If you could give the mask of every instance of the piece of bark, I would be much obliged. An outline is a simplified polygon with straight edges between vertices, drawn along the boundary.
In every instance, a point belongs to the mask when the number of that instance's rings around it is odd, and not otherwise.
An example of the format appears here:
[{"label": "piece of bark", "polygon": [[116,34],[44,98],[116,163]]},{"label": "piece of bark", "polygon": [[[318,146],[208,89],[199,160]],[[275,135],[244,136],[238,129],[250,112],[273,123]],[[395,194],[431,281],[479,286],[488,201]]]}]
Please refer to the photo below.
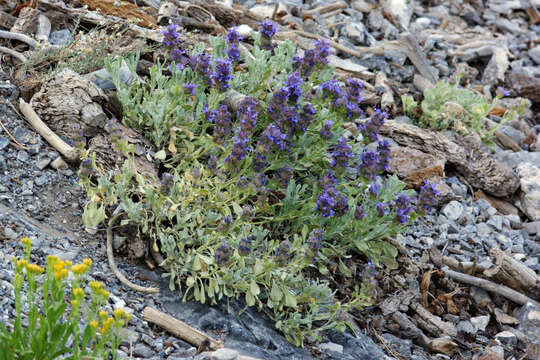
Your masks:
[{"label": "piece of bark", "polygon": [[305,12],[303,14],[304,16],[307,15],[323,14],[338,10],[346,9],[348,6],[346,3],[342,2],[336,2],[338,3],[334,3],[327,5],[321,6]]},{"label": "piece of bark", "polygon": [[75,149],[66,143],[51,130],[39,117],[32,108],[30,104],[26,103],[23,99],[20,99],[19,107],[21,112],[34,129],[52,146],[70,162],[79,162],[79,152]]},{"label": "piece of bark", "polygon": [[10,29],[15,23],[17,19],[17,18],[4,11],[0,11],[0,27],[7,28],[5,29]]},{"label": "piece of bark", "polygon": [[410,337],[422,346],[428,348],[431,339],[427,336],[409,319],[407,315],[399,311],[395,311],[397,312],[392,313],[392,320],[397,323],[404,332],[410,335]]},{"label": "piece of bark", "polygon": [[[408,32],[404,32],[398,36],[398,42],[392,43],[392,47],[396,50],[404,52],[420,73],[424,77],[430,82],[434,84],[437,83],[438,79],[433,70],[429,64],[427,58],[420,47],[417,40],[414,35]],[[389,43],[385,48],[390,46]]]},{"label": "piece of bark", "polygon": [[540,22],[540,15],[537,10],[535,6],[533,4],[532,5],[530,0],[526,0],[526,3],[525,10],[529,17],[531,25],[532,24],[536,24]]},{"label": "piece of bark", "polygon": [[540,79],[529,75],[524,72],[520,71],[513,71],[508,77],[510,83],[512,87],[511,88],[523,97],[527,98],[536,104],[540,104]]},{"label": "piece of bark", "polygon": [[419,91],[423,93],[428,89],[434,87],[434,84],[432,83],[424,77],[419,74],[414,74],[413,79],[413,84]]},{"label": "piece of bark", "polygon": [[520,292],[528,294],[531,297],[536,300],[540,300],[540,277],[531,269],[522,263],[509,256],[502,250],[494,248],[489,251],[490,256],[495,258],[495,266],[484,271],[484,275],[490,279],[508,286]]},{"label": "piece of bark", "polygon": [[115,25],[121,23],[126,25],[130,31],[134,33],[139,37],[161,43],[163,39],[163,35],[159,30],[149,29],[130,23],[130,22],[118,17],[109,15],[105,16],[95,11],[90,11],[81,9],[77,9],[66,6],[64,2],[58,2],[51,0],[38,0],[38,8],[46,11],[51,10],[57,11],[63,13],[69,19],[101,26],[108,25]]},{"label": "piece of bark", "polygon": [[38,22],[36,34],[36,39],[40,42],[44,43],[48,42],[49,36],[51,29],[51,23],[49,19],[44,15],[40,14],[38,17]]},{"label": "piece of bark", "polygon": [[389,109],[393,112],[395,109],[395,104],[393,94],[391,89],[388,85],[388,80],[384,72],[377,72],[375,79],[375,86],[382,90],[381,101],[381,109]]},{"label": "piece of bark", "polygon": [[459,345],[452,341],[450,337],[441,337],[439,338],[433,339],[429,344],[429,348],[433,351],[439,352],[449,356],[452,356],[457,350],[458,346]]},{"label": "piece of bark", "polygon": [[411,308],[416,311],[417,314],[429,324],[435,327],[443,333],[443,334],[454,337],[457,336],[457,329],[452,323],[444,321],[438,316],[434,315],[425,308],[419,303],[412,303]]},{"label": "piece of bark", "polygon": [[200,331],[190,326],[184,322],[153,308],[146,306],[143,312],[143,318],[144,320],[159,326],[181,339],[184,340],[200,349],[207,348],[213,350],[223,347],[223,344]]},{"label": "piece of bark", "polygon": [[503,215],[508,215],[512,214],[515,215],[519,215],[519,209],[510,202],[493,197],[486,194],[481,190],[477,190],[474,194],[474,199],[483,199],[487,201],[494,207]]},{"label": "piece of bark", "polygon": [[497,284],[491,281],[472,276],[451,270],[447,267],[443,267],[442,270],[445,274],[447,276],[456,281],[467,284],[482,288],[488,291],[496,293],[520,305],[525,305],[528,301],[540,307],[540,303],[532,299],[527,296],[516,291],[506,286]]},{"label": "piece of bark", "polygon": [[471,185],[493,195],[503,197],[513,194],[519,188],[519,177],[506,165],[500,162],[478,144],[466,139],[456,136],[452,139],[439,132],[423,129],[413,125],[400,123],[390,120],[381,127],[381,133],[394,139],[397,143],[411,147],[433,155],[442,159],[446,159],[447,163],[452,164],[455,168],[467,181]]},{"label": "piece of bark", "polygon": [[505,149],[512,150],[515,152],[523,151],[522,150],[518,144],[508,136],[498,130],[494,132],[495,137],[495,141],[501,148]]},{"label": "piece of bark", "polygon": [[113,15],[128,20],[135,21],[139,26],[150,28],[157,28],[157,22],[155,18],[147,14],[140,8],[136,5],[126,1],[108,0],[80,0],[80,4],[88,6],[89,10],[95,10],[107,15]]},{"label": "piece of bark", "polygon": [[10,30],[11,32],[20,33],[28,35],[31,35],[35,33],[37,26],[38,10],[30,7],[24,7],[20,12],[18,17],[15,23]]},{"label": "piece of bark", "polygon": [[491,58],[488,64],[484,70],[482,76],[482,84],[486,84],[491,86],[499,82],[504,82],[505,73],[508,68],[509,64],[508,55],[508,49],[500,47],[495,47]]}]

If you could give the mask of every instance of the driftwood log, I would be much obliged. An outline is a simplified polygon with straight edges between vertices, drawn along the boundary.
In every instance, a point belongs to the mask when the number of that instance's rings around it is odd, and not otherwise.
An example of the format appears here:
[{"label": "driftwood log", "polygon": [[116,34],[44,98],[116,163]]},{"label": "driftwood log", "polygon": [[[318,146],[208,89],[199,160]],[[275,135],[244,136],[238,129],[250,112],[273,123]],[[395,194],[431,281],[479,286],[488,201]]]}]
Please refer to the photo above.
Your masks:
[{"label": "driftwood log", "polygon": [[491,249],[489,253],[495,260],[495,266],[489,269],[485,270],[483,274],[487,277],[495,281],[506,285],[516,290],[529,295],[531,297],[536,300],[540,300],[540,277],[531,269],[522,263],[509,256],[503,251],[499,249]]},{"label": "driftwood log", "polygon": [[455,271],[451,270],[447,267],[443,267],[442,270],[448,277],[456,281],[470,285],[482,288],[488,291],[496,293],[518,304],[523,305],[527,304],[529,302],[535,305],[540,307],[540,303],[519,292],[512,289],[506,286],[497,284],[491,281],[484,279],[472,276]]},{"label": "driftwood log", "polygon": [[441,133],[420,128],[413,125],[398,123],[394,121],[387,121],[381,128],[382,134],[392,138],[399,144],[408,146],[439,157],[455,167],[458,173],[462,175],[470,185],[498,197],[508,196],[514,193],[519,186],[519,177],[507,166],[492,156],[477,143],[467,139],[462,139],[456,136],[452,139]]},{"label": "driftwood log", "polygon": [[162,312],[150,307],[145,307],[143,314],[143,318],[144,320],[159,326],[181,339],[184,340],[200,349],[204,349],[205,348],[213,350],[223,347],[221,342],[217,341],[200,331],[190,326],[184,322]]}]

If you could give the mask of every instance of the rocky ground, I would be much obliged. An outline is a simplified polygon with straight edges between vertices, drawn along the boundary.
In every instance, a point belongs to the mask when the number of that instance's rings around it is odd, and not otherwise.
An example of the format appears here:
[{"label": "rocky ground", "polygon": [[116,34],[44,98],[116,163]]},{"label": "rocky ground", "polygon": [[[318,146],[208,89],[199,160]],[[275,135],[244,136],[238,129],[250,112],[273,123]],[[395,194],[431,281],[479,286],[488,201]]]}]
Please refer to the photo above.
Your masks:
[{"label": "rocky ground", "polygon": [[[34,61],[26,40],[7,40],[0,32],[0,44],[33,60],[31,68],[21,68],[16,56],[3,55],[0,72],[0,305],[3,322],[13,313],[11,256],[19,251],[19,237],[28,236],[34,241],[36,259],[53,253],[75,262],[89,256],[95,263],[90,276],[105,283],[112,294],[108,307],[125,309],[134,315],[120,352],[125,358],[158,359],[235,359],[238,353],[261,359],[540,359],[540,157],[540,19],[537,1],[383,1],[284,1],[278,5],[247,0],[236,4],[236,15],[225,16],[206,3],[199,3],[214,15],[204,26],[207,14],[186,8],[182,1],[171,4],[154,0],[146,0],[144,13],[117,13],[121,17],[135,17],[149,22],[146,27],[138,27],[104,48],[121,52],[135,44],[148,44],[160,37],[152,22],[184,21],[193,32],[202,34],[240,24],[243,32],[256,27],[257,19],[272,18],[281,25],[281,39],[290,38],[301,48],[310,48],[311,38],[325,37],[339,43],[331,62],[344,74],[357,76],[366,81],[367,104],[382,106],[391,112],[396,124],[408,125],[413,121],[402,114],[400,95],[408,93],[417,97],[435,81],[452,77],[457,68],[464,75],[463,84],[490,97],[503,85],[511,94],[501,102],[503,109],[525,96],[533,103],[530,111],[499,129],[494,153],[461,144],[449,135],[455,150],[467,149],[462,160],[452,156],[449,145],[442,148],[429,143],[419,146],[388,131],[393,144],[392,171],[413,185],[417,178],[435,174],[445,185],[439,211],[420,219],[393,241],[399,246],[398,268],[380,271],[377,304],[355,316],[358,327],[356,336],[334,332],[327,333],[322,343],[303,349],[293,348],[262,314],[249,310],[238,316],[240,302],[210,307],[191,302],[182,302],[179,292],[171,292],[157,269],[150,269],[147,260],[118,256],[119,267],[134,283],[159,285],[161,291],[155,295],[135,293],[119,283],[106,263],[104,231],[89,236],[82,225],[81,216],[86,199],[78,183],[77,167],[65,163],[60,154],[32,129],[16,109],[20,96],[28,102],[40,88],[43,62]],[[11,0],[0,3],[0,28],[41,41],[44,29],[50,45],[64,45],[82,39],[70,18],[80,16],[85,33],[100,20],[113,19],[80,7],[98,8],[97,2],[83,0],[66,4],[37,0],[37,10],[26,6],[12,13],[18,4]],[[204,352],[141,319],[145,306],[157,308],[224,342],[232,351]],[[97,127],[116,111],[110,83],[93,77],[98,96],[82,95],[70,105],[78,107],[69,116]],[[55,130],[54,121],[66,119],[51,104],[46,108],[35,101],[36,112]],[[487,173],[472,174],[462,162],[473,163],[480,160],[489,164]],[[82,75],[103,71],[89,63],[73,70]],[[504,168],[505,181],[496,183],[498,174],[489,171]],[[141,60],[141,73],[152,58],[151,53]],[[133,254],[119,242],[119,255]],[[500,121],[500,113],[491,114],[490,121]]]}]

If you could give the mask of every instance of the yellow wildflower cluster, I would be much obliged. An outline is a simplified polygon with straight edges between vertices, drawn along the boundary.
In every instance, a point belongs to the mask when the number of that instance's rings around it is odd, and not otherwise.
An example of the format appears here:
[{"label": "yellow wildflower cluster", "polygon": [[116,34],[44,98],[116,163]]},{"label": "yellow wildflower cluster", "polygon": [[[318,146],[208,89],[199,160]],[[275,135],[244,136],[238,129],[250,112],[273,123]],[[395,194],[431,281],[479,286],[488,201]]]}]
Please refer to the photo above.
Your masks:
[{"label": "yellow wildflower cluster", "polygon": [[26,269],[29,274],[41,274],[44,272],[44,268],[43,268],[36,264],[26,264]]},{"label": "yellow wildflower cluster", "polygon": [[22,243],[25,248],[31,247],[32,243],[30,238],[28,237],[22,237],[21,240]]}]

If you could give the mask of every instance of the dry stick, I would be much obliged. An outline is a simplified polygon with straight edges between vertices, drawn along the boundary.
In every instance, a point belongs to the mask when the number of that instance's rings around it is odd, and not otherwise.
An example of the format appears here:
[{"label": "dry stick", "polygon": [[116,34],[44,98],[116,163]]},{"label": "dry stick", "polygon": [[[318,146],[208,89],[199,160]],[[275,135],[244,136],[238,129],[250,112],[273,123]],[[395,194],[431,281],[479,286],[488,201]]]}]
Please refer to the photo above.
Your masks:
[{"label": "dry stick", "polygon": [[494,283],[490,281],[451,270],[446,266],[441,269],[446,275],[456,281],[482,288],[488,291],[496,293],[518,304],[523,305],[529,302],[533,303],[535,305],[540,307],[540,303],[508,287]]},{"label": "dry stick", "polygon": [[31,105],[27,103],[21,98],[20,100],[19,107],[21,112],[36,131],[52,146],[70,162],[78,162],[80,158],[78,150],[77,150],[66,143],[47,126],[39,117],[33,109]]},{"label": "dry stick", "polygon": [[200,331],[190,326],[184,322],[156,309],[146,306],[143,311],[143,318],[144,320],[159,326],[181,339],[184,340],[198,348],[203,348],[207,347],[213,351],[224,346],[221,342],[217,341]]},{"label": "dry stick", "polygon": [[111,268],[114,274],[120,282],[133,290],[144,293],[155,293],[159,292],[159,288],[151,287],[144,287],[133,283],[126,278],[120,271],[117,267],[114,258],[112,242],[113,244],[113,238],[112,229],[114,222],[119,215],[115,215],[109,222],[106,232],[106,246],[108,261]]},{"label": "dry stick", "polygon": [[20,61],[24,63],[28,62],[27,61],[27,58],[23,55],[15,50],[0,46],[0,53],[5,53],[12,56],[16,58]]},{"label": "dry stick", "polygon": [[2,121],[0,119],[0,125],[5,131],[15,144],[15,146],[20,148],[24,150],[29,150],[28,148],[18,142],[12,135],[9,131],[4,125]]},{"label": "dry stick", "polygon": [[3,38],[13,40],[17,40],[25,43],[32,47],[36,47],[40,44],[35,40],[24,34],[16,33],[0,30],[0,37]]},{"label": "dry stick", "polygon": [[335,3],[333,4],[327,5],[319,7],[316,8],[305,12],[304,15],[313,15],[317,13],[322,14],[320,15],[337,10],[341,10],[349,7],[346,3]]}]

